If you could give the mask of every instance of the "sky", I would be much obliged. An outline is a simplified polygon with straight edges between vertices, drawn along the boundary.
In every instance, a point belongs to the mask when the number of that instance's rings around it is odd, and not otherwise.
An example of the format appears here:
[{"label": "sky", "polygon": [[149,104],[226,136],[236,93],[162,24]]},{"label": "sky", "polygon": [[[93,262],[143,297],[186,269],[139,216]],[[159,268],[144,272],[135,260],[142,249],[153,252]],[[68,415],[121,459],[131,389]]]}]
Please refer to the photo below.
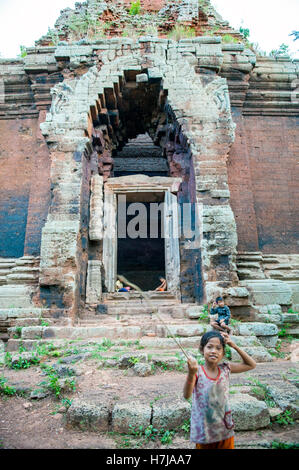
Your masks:
[{"label": "sky", "polygon": [[[289,45],[294,57],[299,58],[299,40],[295,42],[289,35],[293,30],[299,30],[299,0],[250,0],[246,1],[238,0],[211,0],[212,4],[225,20],[229,21],[231,25],[237,29],[241,26],[250,30],[250,42],[258,43],[261,49],[268,53],[272,50],[277,48],[283,43]],[[0,0],[0,58],[15,58],[20,52],[20,45],[28,47],[34,46],[34,42],[48,32],[48,27],[53,28],[61,9],[68,7],[73,8],[77,0]]]}]

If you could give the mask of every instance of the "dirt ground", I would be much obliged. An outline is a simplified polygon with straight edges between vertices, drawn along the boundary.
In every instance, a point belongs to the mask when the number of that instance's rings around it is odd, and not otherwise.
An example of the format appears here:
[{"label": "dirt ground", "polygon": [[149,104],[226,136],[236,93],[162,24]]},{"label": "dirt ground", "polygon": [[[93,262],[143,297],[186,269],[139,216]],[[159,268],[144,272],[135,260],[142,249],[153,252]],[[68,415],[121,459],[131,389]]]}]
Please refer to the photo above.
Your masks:
[{"label": "dirt ground", "polygon": [[[165,446],[157,440],[153,442],[141,441],[131,436],[112,433],[104,433],[88,432],[67,428],[64,423],[64,418],[66,410],[65,403],[51,395],[41,399],[31,399],[27,396],[16,396],[8,397],[0,394],[0,448],[5,449],[95,449],[148,448],[193,449],[194,445],[190,443],[188,435],[176,434],[172,442]],[[76,370],[76,390],[67,394],[67,399],[100,397],[101,401],[106,403],[127,402],[136,399],[148,403],[177,396],[181,397],[185,378],[185,372],[157,370],[155,374],[147,377],[141,377],[133,375],[131,369],[123,370],[114,368],[104,369],[99,367],[99,361],[93,358],[89,358],[83,361],[68,365]],[[274,424],[269,428],[251,432],[236,432],[236,448],[245,449],[265,447],[274,441],[298,443],[298,421],[288,427]],[[286,343],[281,350],[288,354],[284,359],[277,359],[270,363],[258,364],[255,370],[246,373],[232,376],[232,384],[247,384],[249,378],[262,379],[269,383],[274,379],[295,371],[298,378],[298,364],[285,359],[290,357],[292,346]],[[1,371],[9,383],[26,391],[26,388],[38,388],[41,381],[45,380],[45,375],[39,366],[33,366],[27,369],[16,370],[7,368]],[[47,358],[47,365],[54,364],[57,359]]]}]

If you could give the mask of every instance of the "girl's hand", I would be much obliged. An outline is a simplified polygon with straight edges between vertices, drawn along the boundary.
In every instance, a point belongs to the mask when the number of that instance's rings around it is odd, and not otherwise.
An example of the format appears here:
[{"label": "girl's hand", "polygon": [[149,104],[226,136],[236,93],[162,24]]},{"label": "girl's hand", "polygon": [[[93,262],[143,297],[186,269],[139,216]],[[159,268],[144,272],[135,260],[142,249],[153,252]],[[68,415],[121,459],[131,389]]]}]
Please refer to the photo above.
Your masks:
[{"label": "girl's hand", "polygon": [[229,346],[234,348],[235,347],[235,343],[233,342],[231,338],[227,333],[223,332],[221,332],[222,337],[224,338],[225,344]]},{"label": "girl's hand", "polygon": [[190,376],[193,376],[197,374],[199,366],[197,362],[193,357],[189,357],[189,359],[187,361],[189,373]]}]

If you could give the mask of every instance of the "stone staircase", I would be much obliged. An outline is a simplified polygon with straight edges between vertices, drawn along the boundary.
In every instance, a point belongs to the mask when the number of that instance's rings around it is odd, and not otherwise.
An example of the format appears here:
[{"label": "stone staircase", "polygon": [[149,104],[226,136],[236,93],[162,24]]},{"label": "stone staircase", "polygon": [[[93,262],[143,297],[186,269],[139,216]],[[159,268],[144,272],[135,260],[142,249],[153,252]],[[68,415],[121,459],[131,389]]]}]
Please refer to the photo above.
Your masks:
[{"label": "stone staircase", "polygon": [[38,287],[39,273],[39,264],[40,260],[38,257],[24,256],[21,258],[0,258],[0,339],[7,339],[7,329],[12,326],[36,325],[39,317],[41,318],[42,310],[34,305],[33,299]]},{"label": "stone staircase", "polygon": [[[31,349],[40,342],[45,343],[50,342],[57,343],[69,341],[99,341],[106,339],[114,342],[129,341],[148,351],[159,351],[163,354],[170,351],[174,354],[180,351],[180,346],[185,349],[198,350],[201,336],[212,328],[202,306],[191,304],[180,304],[173,296],[165,294],[159,297],[154,294],[151,300],[152,308],[144,303],[139,294],[127,296],[123,295],[109,294],[105,295],[100,309],[85,311],[81,318],[77,320],[76,325],[71,325],[70,320],[50,317],[50,312],[45,309],[15,309],[7,310],[0,312],[0,329],[6,322],[10,324],[7,330],[7,350],[18,350],[20,344],[27,349]],[[278,327],[275,323],[255,322],[234,322],[232,326],[232,339],[258,362],[271,362],[273,358],[269,352],[276,346],[278,339]],[[232,361],[238,361],[240,356],[232,349]]]},{"label": "stone staircase", "polygon": [[[150,301],[146,301],[141,294],[133,292],[129,293],[119,292],[115,293],[103,294],[103,303],[96,306],[96,308],[90,308],[89,311],[85,311],[83,317],[83,322],[93,321],[97,321],[104,315],[108,315],[117,319],[122,318],[127,315],[133,316],[146,315],[150,315],[158,311],[161,313],[169,313],[172,315],[184,316],[184,312],[188,305],[189,304],[181,304],[177,298],[172,293],[166,292],[153,292],[147,293]],[[80,324],[82,320],[79,320]]]},{"label": "stone staircase", "polygon": [[4,286],[27,285],[37,285],[39,277],[39,265],[40,259],[37,257],[28,256],[24,256],[21,258],[0,258],[0,286]]}]

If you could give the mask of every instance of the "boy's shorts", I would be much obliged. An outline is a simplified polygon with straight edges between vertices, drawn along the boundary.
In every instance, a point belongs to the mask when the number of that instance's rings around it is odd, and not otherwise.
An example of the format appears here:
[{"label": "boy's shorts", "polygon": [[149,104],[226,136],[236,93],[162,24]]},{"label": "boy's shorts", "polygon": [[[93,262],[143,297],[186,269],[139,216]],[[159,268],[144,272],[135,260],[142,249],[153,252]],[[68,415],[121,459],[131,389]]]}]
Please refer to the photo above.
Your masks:
[{"label": "boy's shorts", "polygon": [[[224,323],[228,326],[229,322],[229,319],[225,318],[227,319],[224,319]],[[218,319],[214,321],[217,323],[218,323],[219,327],[220,325],[220,319],[219,321]]]}]

